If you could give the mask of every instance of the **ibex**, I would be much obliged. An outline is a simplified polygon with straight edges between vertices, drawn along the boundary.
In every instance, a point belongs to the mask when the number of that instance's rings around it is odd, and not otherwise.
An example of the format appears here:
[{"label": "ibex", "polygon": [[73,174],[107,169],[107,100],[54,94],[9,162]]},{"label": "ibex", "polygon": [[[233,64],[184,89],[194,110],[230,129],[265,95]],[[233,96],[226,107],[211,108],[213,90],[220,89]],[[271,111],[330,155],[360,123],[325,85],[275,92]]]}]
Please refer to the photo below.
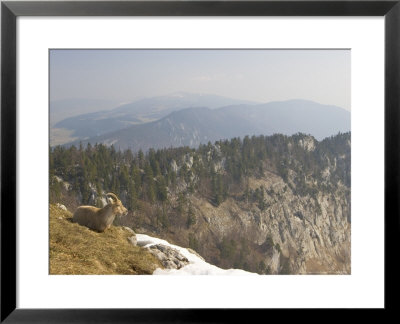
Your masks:
[{"label": "ibex", "polygon": [[73,216],[73,221],[79,224],[99,232],[102,232],[109,228],[113,222],[116,216],[126,215],[128,211],[123,205],[116,195],[112,193],[106,193],[108,204],[102,208],[98,208],[91,206],[81,206],[77,208]]}]

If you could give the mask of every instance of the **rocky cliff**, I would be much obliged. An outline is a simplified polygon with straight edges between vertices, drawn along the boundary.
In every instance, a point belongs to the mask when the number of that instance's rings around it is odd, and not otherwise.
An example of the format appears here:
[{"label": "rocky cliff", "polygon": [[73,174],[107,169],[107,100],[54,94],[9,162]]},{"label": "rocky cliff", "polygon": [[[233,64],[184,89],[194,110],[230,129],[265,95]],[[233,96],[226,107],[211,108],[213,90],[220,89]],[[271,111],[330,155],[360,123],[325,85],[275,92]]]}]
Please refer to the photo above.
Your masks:
[{"label": "rocky cliff", "polygon": [[[271,274],[284,273],[305,274],[350,273],[350,199],[347,187],[339,188],[330,193],[320,193],[314,199],[308,196],[302,197],[295,195],[281,177],[267,171],[263,179],[250,179],[249,184],[250,188],[256,189],[263,185],[265,198],[268,207],[262,211],[256,203],[241,201],[230,198],[217,207],[202,199],[191,197],[197,219],[197,223],[186,234],[184,230],[178,235],[187,236],[190,232],[195,233],[199,251],[205,258],[209,257],[211,262],[213,254],[221,254],[220,238],[229,238],[232,242],[232,259],[234,263],[243,249],[240,245],[243,240],[247,246],[247,256],[243,256],[244,262],[257,266],[264,263],[266,272]],[[219,262],[228,267],[229,263],[223,259]]]},{"label": "rocky cliff", "polygon": [[[339,148],[322,150],[322,144],[309,135],[287,142],[289,152],[301,149],[304,156],[320,156],[319,171],[311,170],[298,158],[298,154],[285,154],[287,167],[279,172],[266,163],[263,171],[255,176],[249,176],[239,188],[230,188],[226,199],[218,205],[206,195],[190,192],[190,185],[185,181],[180,182],[176,191],[170,193],[171,206],[178,206],[180,197],[178,192],[185,193],[187,199],[186,204],[190,206],[193,220],[188,227],[172,219],[168,230],[158,232],[159,235],[184,246],[189,245],[195,249],[209,262],[225,268],[234,267],[265,274],[351,274],[351,201],[350,178],[350,135],[343,136]],[[137,213],[131,217],[135,227],[140,223],[144,230],[154,231],[151,218]],[[224,173],[226,169],[226,160],[221,152],[219,162],[214,164],[214,171]],[[191,169],[194,163],[186,157],[177,164]],[[196,177],[192,177],[192,181],[197,182]]]}]

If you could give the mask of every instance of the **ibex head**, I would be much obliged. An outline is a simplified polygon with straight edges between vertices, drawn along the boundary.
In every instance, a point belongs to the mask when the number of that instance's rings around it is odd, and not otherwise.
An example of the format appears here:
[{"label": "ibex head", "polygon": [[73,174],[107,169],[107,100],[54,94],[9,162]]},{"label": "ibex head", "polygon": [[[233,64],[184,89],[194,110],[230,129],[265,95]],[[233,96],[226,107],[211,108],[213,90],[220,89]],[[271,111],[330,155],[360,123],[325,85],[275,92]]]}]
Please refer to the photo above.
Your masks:
[{"label": "ibex head", "polygon": [[107,200],[109,205],[111,205],[113,209],[113,213],[117,216],[119,216],[119,217],[127,214],[128,212],[128,210],[124,207],[122,203],[117,197],[114,193],[108,193],[106,194]]}]

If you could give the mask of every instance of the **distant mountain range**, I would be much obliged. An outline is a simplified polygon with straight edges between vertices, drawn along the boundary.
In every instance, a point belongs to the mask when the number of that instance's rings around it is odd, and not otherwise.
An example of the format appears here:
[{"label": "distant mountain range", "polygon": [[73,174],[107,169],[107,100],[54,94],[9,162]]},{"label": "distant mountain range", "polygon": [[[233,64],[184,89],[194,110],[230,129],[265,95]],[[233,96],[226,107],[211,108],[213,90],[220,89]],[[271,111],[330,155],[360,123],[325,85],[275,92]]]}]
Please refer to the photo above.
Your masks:
[{"label": "distant mountain range", "polygon": [[106,110],[112,109],[121,104],[117,101],[113,100],[89,99],[83,99],[75,98],[77,99],[72,99],[54,100],[50,102],[50,125],[53,126],[57,123],[63,120],[74,116]]},{"label": "distant mountain range", "polygon": [[[145,151],[151,148],[160,148],[184,146],[197,147],[200,143],[205,144],[209,141],[213,142],[217,140],[248,135],[270,135],[276,133],[291,135],[299,132],[312,135],[319,140],[338,133],[350,131],[350,112],[339,107],[319,104],[311,101],[301,100],[289,100],[291,101],[273,102],[262,104],[245,104],[231,105],[215,109],[204,107],[187,108],[172,112],[166,116],[156,121],[134,125],[83,140],[83,144],[92,143],[90,144],[101,143],[108,145],[113,145],[117,148],[124,149],[130,148],[134,151],[141,149]],[[117,126],[116,118],[107,120],[113,125],[109,127]],[[78,144],[80,140],[70,143],[71,144]],[[106,125],[106,119],[101,121]]]},{"label": "distant mountain range", "polygon": [[143,99],[119,106],[113,109],[106,110],[87,113],[73,116],[62,120],[55,123],[54,128],[59,129],[64,129],[70,131],[71,136],[76,138],[83,139],[88,138],[123,129],[129,126],[157,120],[166,116],[172,112],[187,108],[196,107],[206,107],[213,109],[229,105],[246,104],[255,104],[255,102],[233,99],[215,95],[203,94],[195,94],[179,92],[166,96],[160,96]]}]

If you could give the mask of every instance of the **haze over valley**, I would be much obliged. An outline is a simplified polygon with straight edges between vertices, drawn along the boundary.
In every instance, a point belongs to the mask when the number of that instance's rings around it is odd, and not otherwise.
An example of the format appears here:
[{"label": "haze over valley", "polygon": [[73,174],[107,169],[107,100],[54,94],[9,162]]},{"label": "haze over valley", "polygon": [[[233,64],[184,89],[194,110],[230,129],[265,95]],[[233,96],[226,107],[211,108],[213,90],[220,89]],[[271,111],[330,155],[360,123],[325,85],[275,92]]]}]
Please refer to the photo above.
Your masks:
[{"label": "haze over valley", "polygon": [[[67,118],[55,123],[51,137],[51,143],[59,144],[102,143],[106,145],[113,145],[121,149],[130,149],[134,151],[183,146],[196,147],[200,144],[249,135],[271,135],[276,133],[291,135],[299,132],[309,134],[320,140],[326,137],[342,132],[350,131],[350,113],[342,108],[334,106],[320,104],[306,100],[292,100],[262,104],[243,100],[232,99],[215,95],[207,95],[183,93],[176,93],[171,95],[144,99],[111,109],[79,115]],[[63,139],[54,135],[56,131],[63,131],[70,135]]]},{"label": "haze over valley", "polygon": [[[116,106],[110,110],[111,101],[91,100],[73,100],[72,107],[81,107],[81,113],[66,104],[69,101],[64,101],[62,106],[58,101],[50,105],[59,108],[52,114],[56,115],[52,119],[51,127],[55,136],[51,136],[51,143],[64,144],[74,139],[81,140],[119,130],[123,129],[129,126],[146,123],[158,120],[173,112],[188,108],[197,107],[205,107],[213,109],[225,106],[243,104],[251,104],[256,103],[246,100],[242,100],[227,98],[223,96],[178,92],[168,95],[158,96],[146,98],[120,105],[113,104]],[[57,136],[57,132],[61,134],[67,133],[70,135],[65,137]],[[65,118],[61,118],[69,113],[72,115]]]}]

